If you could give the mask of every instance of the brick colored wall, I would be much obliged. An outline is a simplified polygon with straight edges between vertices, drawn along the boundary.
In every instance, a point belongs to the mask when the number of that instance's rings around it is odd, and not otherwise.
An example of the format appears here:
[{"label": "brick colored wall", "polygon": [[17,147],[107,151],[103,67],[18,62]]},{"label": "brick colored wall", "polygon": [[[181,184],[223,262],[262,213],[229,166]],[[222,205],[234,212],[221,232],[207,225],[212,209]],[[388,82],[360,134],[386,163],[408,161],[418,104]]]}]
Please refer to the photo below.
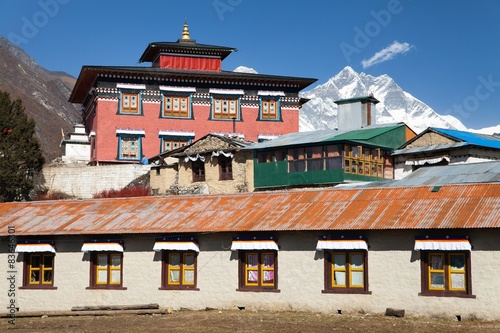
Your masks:
[{"label": "brick colored wall", "polygon": [[[142,140],[143,153],[148,157],[154,156],[160,153],[160,144],[159,131],[183,131],[196,132],[193,141],[211,132],[220,133],[233,133],[233,120],[210,120],[210,105],[193,104],[193,111],[194,119],[175,119],[159,118],[161,103],[148,101],[142,103],[143,115],[128,115],[118,114],[118,100],[98,100],[96,118],[92,121],[87,122],[87,133],[92,129],[88,126],[93,126],[96,133],[96,157],[98,161],[109,161],[116,160],[118,149],[118,138],[116,134],[116,129],[128,129],[145,130],[145,135]],[[299,131],[299,109],[283,108],[282,113],[283,121],[258,121],[259,107],[241,106],[242,121],[235,121],[235,132],[244,134],[246,140],[257,142],[259,134],[282,134]]]}]

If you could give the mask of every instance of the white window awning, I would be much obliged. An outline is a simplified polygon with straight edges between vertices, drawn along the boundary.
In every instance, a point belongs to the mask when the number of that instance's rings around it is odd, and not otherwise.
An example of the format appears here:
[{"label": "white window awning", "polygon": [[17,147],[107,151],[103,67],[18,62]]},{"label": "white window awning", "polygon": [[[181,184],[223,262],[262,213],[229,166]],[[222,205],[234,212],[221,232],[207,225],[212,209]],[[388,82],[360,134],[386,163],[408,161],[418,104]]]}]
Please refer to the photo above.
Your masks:
[{"label": "white window awning", "polygon": [[84,243],[81,250],[82,252],[103,251],[108,251],[123,252],[123,246],[121,243],[117,242],[84,242]]},{"label": "white window awning", "polygon": [[285,96],[285,95],[284,91],[265,91],[259,90],[257,94],[260,96]]},{"label": "white window awning", "polygon": [[273,250],[277,251],[279,250],[278,245],[274,240],[255,240],[251,239],[253,240],[233,240],[232,243],[231,247],[231,251],[242,250]]},{"label": "white window awning", "polygon": [[153,248],[154,251],[168,250],[185,251],[192,251],[199,252],[199,247],[197,243],[192,241],[156,241]]},{"label": "white window awning", "polygon": [[17,244],[15,250],[15,252],[20,253],[41,252],[49,252],[54,253],[56,252],[55,248],[52,244],[48,243],[34,243],[30,244]]},{"label": "white window awning", "polygon": [[195,136],[195,132],[179,131],[159,131],[159,136],[170,136],[181,137],[194,138]]},{"label": "white window awning", "polygon": [[276,138],[280,136],[279,135],[267,134],[258,134],[258,140],[271,140]]},{"label": "white window awning", "polygon": [[145,131],[144,130],[134,129],[116,129],[116,135],[121,134],[138,135],[145,135]]},{"label": "white window awning", "polygon": [[167,86],[161,85],[160,84],[159,89],[163,91],[182,92],[196,92],[196,88],[194,87],[190,87],[172,86]]},{"label": "white window awning", "polygon": [[414,251],[424,250],[430,250],[453,251],[470,251],[472,247],[468,239],[421,239],[415,240]]},{"label": "white window awning", "polygon": [[135,89],[142,90],[146,89],[146,85],[145,84],[141,84],[123,83],[117,83],[117,85],[116,87],[120,89]]},{"label": "white window awning", "polygon": [[430,165],[439,163],[444,160],[448,162],[450,162],[450,157],[448,156],[441,156],[443,157],[429,158],[425,159],[421,159],[407,160],[405,163],[405,165],[423,165],[428,164]]},{"label": "white window awning", "polygon": [[368,246],[366,241],[358,239],[354,240],[337,239],[333,240],[322,239],[317,242],[316,250],[368,250]]},{"label": "white window awning", "polygon": [[242,95],[244,94],[244,90],[240,89],[224,89],[210,88],[209,91],[210,94],[221,94],[228,95],[226,94],[233,95]]}]

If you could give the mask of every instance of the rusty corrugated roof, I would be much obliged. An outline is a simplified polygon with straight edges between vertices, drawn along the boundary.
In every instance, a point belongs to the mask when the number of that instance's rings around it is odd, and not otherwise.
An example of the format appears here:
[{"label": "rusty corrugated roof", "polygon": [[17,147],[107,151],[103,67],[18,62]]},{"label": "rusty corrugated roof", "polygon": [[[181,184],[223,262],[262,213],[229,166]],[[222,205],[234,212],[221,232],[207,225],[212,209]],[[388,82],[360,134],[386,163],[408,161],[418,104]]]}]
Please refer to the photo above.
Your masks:
[{"label": "rusty corrugated roof", "polygon": [[242,194],[150,197],[108,199],[7,203],[0,204],[0,235],[7,235],[8,226],[15,226],[16,235],[44,235],[170,233],[269,231],[315,230],[367,230],[412,229],[483,228],[500,228],[500,184],[448,185],[437,187],[430,186],[399,188],[328,189],[284,192],[259,192]]}]

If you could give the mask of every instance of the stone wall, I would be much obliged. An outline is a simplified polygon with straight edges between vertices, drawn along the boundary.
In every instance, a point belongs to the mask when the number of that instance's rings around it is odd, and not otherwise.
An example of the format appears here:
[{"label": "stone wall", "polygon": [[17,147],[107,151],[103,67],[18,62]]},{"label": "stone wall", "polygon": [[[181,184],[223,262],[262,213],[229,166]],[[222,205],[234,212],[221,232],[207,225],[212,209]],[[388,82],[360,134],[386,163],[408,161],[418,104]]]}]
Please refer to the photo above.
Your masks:
[{"label": "stone wall", "polygon": [[50,191],[57,191],[62,192],[77,198],[92,198],[93,195],[102,191],[113,189],[118,190],[123,188],[136,179],[148,173],[151,167],[150,165],[131,164],[123,165],[91,166],[79,164],[61,164],[59,165],[44,167],[42,174],[38,176],[35,180],[38,187],[44,187]]}]

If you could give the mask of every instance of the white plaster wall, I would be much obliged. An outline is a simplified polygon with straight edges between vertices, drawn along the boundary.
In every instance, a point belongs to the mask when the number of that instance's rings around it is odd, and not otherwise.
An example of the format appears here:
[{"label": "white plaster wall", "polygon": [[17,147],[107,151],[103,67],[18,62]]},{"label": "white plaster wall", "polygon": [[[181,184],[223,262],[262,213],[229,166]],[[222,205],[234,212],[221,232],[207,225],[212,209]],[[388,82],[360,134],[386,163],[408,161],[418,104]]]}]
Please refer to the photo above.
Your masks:
[{"label": "white plaster wall", "polygon": [[[469,235],[473,246],[471,257],[472,267],[472,290],[476,298],[438,297],[420,297],[420,253],[413,250],[415,235],[435,234],[446,236],[446,232],[384,231],[348,232],[352,235],[362,234],[368,238],[369,247],[368,262],[369,294],[323,294],[324,282],[324,264],[323,253],[315,250],[318,235],[326,234],[322,232],[284,232],[276,234],[280,247],[278,255],[278,293],[237,292],[238,285],[238,268],[237,253],[230,251],[231,240],[236,234],[221,233],[194,236],[199,239],[200,251],[197,261],[198,274],[197,285],[200,291],[179,291],[159,290],[161,283],[161,255],[152,251],[155,235],[139,235],[123,237],[125,249],[124,257],[123,285],[127,290],[88,290],[90,264],[87,255],[80,252],[84,237],[55,237],[57,250],[54,275],[56,290],[17,290],[20,311],[69,310],[74,306],[97,305],[122,305],[156,303],[163,307],[202,309],[208,307],[226,309],[243,306],[250,310],[301,310],[334,313],[340,310],[344,313],[362,312],[367,313],[384,313],[387,307],[405,309],[408,316],[438,316],[452,318],[459,314],[463,318],[500,319],[500,273],[497,266],[500,248],[499,242],[500,230],[456,230],[453,235]],[[0,263],[7,267],[7,242],[4,237],[1,243],[5,245],[1,250]],[[22,282],[22,262],[17,262],[17,282]],[[0,290],[8,291],[7,279],[0,279]]]},{"label": "white plaster wall", "polygon": [[43,178],[37,182],[46,187],[51,191],[60,191],[79,198],[92,198],[93,194],[106,190],[114,189],[117,190],[121,189],[137,178],[149,172],[151,167],[150,165],[132,164],[122,165],[91,166],[79,164],[65,164],[61,165],[44,167],[42,171]]},{"label": "white plaster wall", "polygon": [[71,144],[67,143],[65,146],[65,155],[62,156],[62,160],[65,162],[77,161],[78,162],[89,162],[90,160],[90,144]]}]

